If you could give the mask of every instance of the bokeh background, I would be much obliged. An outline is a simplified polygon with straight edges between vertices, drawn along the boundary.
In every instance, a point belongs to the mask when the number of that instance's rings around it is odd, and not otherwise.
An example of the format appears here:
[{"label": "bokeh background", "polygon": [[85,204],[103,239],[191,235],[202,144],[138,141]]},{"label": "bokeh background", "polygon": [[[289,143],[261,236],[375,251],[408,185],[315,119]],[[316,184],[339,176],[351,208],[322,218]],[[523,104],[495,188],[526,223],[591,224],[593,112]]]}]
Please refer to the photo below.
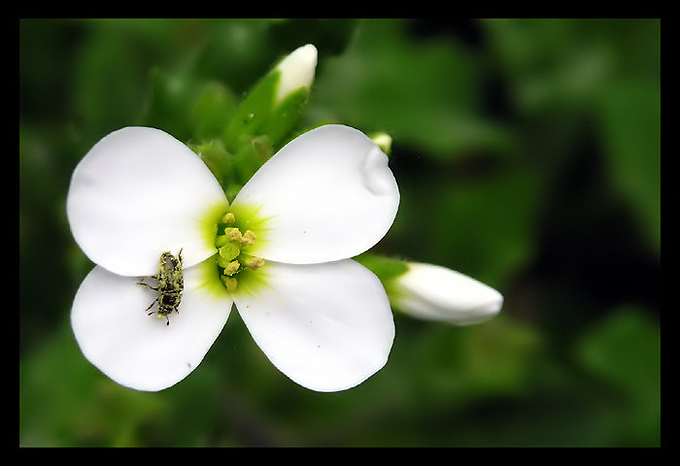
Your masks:
[{"label": "bokeh background", "polygon": [[[20,316],[19,365],[19,445],[32,446],[658,446],[660,439],[660,20],[458,20],[19,20]],[[503,293],[506,302],[499,317],[478,326],[456,327],[395,315],[397,335],[388,365],[358,388],[324,395],[299,387],[276,370],[258,349],[235,312],[200,367],[179,385],[158,393],[135,392],[112,383],[81,356],[69,327],[69,307],[78,285],[92,265],[73,242],[65,217],[65,197],[72,169],[94,143],[113,129],[138,124],[160,127],[186,142],[197,132],[197,99],[208,88],[221,98],[202,104],[202,112],[228,108],[283,55],[310,41],[320,50],[317,76],[301,128],[333,120],[367,131],[387,131],[394,139],[390,163],[401,188],[402,200],[394,228],[373,251],[447,266],[485,282]]]}]

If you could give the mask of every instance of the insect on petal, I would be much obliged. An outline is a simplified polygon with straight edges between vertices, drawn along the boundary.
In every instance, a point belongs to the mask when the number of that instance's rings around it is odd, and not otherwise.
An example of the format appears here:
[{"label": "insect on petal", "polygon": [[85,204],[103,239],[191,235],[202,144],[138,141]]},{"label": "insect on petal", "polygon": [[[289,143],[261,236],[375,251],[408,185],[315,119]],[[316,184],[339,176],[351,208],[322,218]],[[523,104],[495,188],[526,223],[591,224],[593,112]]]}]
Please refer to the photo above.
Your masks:
[{"label": "insect on petal", "polygon": [[156,304],[147,312],[147,308],[159,294],[138,284],[139,278],[115,275],[98,266],[88,274],[77,291],[71,311],[71,323],[78,345],[86,358],[112,380],[124,386],[143,391],[157,391],[171,386],[183,379],[197,367],[221,331],[228,317],[232,302],[228,294],[208,292],[203,282],[202,264],[185,271],[185,287],[179,309],[168,316],[169,326],[164,318],[147,314],[157,309]]}]

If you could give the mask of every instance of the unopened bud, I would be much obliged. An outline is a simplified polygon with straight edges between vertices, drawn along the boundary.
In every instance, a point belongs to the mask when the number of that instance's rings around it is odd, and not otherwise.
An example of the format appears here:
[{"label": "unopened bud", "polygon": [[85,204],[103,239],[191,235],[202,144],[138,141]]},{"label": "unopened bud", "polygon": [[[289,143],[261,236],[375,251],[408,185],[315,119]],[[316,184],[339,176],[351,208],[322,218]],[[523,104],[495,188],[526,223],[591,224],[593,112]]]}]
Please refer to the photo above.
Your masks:
[{"label": "unopened bud", "polygon": [[309,89],[311,86],[314,78],[317,61],[317,50],[315,46],[311,44],[307,44],[295,50],[287,56],[277,65],[275,69],[281,72],[275,99],[275,105],[282,101],[293,92],[303,87]]},{"label": "unopened bud", "polygon": [[392,292],[390,298],[394,307],[411,316],[423,319],[441,321],[457,325],[469,325],[483,322],[489,320],[499,313],[503,303],[503,296],[496,290],[476,280],[456,271],[440,266],[429,264],[408,262],[408,271],[390,280],[389,288]]},{"label": "unopened bud", "polygon": [[370,136],[373,141],[385,154],[389,156],[391,151],[392,139],[390,135],[381,131],[380,133],[376,133],[371,135]]}]

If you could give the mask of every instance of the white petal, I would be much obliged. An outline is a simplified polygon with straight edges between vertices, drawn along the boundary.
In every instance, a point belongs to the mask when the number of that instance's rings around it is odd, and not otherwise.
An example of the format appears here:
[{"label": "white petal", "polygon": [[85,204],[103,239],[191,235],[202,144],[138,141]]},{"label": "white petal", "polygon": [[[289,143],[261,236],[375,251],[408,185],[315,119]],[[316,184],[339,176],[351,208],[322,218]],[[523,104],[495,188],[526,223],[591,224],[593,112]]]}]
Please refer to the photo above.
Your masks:
[{"label": "white petal", "polygon": [[443,321],[458,325],[467,325],[479,323],[493,318],[501,309],[503,302],[503,297],[498,291],[474,279],[456,271],[436,265],[420,263],[409,263],[407,272],[401,275],[389,284],[389,288],[395,292],[392,300],[395,307],[412,316],[425,319]]},{"label": "white petal", "polygon": [[257,249],[253,254],[275,261],[298,264],[325,262],[353,257],[374,246],[386,233],[393,223],[399,203],[399,191],[393,175],[388,166],[388,158],[371,139],[356,129],[340,125],[326,125],[307,132],[292,141],[265,163],[239,193],[233,203],[235,207],[242,205],[259,209],[259,215],[267,220],[266,241],[256,245]]},{"label": "white petal", "polygon": [[394,337],[393,317],[385,291],[375,275],[352,259],[337,262],[311,265],[294,265],[269,262],[262,270],[267,276],[267,286],[250,295],[238,293],[233,297],[238,310],[255,341],[275,366],[296,383],[316,391],[336,391],[350,388],[362,382],[383,367],[387,360]]},{"label": "white petal", "polygon": [[[145,391],[156,391],[169,387],[183,379],[197,367],[221,331],[228,317],[232,302],[226,293],[220,295],[208,292],[205,287],[200,265],[185,271],[185,288],[178,313],[169,314],[169,326],[165,318],[159,318],[145,311],[157,296],[157,292],[136,284],[139,278],[115,275],[97,266],[84,279],[75,297],[71,313],[71,323],[77,341],[85,357],[111,379],[124,386]],[[146,283],[154,283],[149,278]],[[151,310],[157,309],[156,304]]]},{"label": "white petal", "polygon": [[153,128],[129,127],[111,133],[95,144],[74,170],[67,198],[67,215],[74,238],[85,254],[94,262],[117,274],[126,275],[150,275],[155,273],[161,253],[169,251],[176,255],[182,247],[185,267],[198,263],[215,253],[214,238],[206,233],[206,215],[219,209],[226,210],[227,200],[218,182],[200,158],[183,144],[165,132]]}]

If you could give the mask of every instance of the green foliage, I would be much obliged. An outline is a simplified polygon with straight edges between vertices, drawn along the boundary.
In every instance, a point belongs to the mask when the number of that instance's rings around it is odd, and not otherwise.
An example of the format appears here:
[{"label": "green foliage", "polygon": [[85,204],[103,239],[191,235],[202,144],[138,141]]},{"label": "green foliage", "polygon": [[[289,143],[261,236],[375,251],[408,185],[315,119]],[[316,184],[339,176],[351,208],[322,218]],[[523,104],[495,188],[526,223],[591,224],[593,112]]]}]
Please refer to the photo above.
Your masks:
[{"label": "green foliage", "polygon": [[506,147],[508,135],[502,127],[478,112],[483,99],[482,87],[477,84],[482,77],[483,66],[474,54],[456,41],[432,39],[424,43],[412,40],[402,22],[374,20],[362,24],[347,46],[345,54],[327,59],[323,72],[316,81],[312,105],[309,114],[326,115],[341,122],[351,121],[365,131],[385,131],[401,143],[426,152],[432,156],[448,158],[471,151],[500,149]]},{"label": "green foliage", "polygon": [[634,444],[653,445],[658,442],[660,434],[660,333],[657,324],[645,313],[633,306],[617,310],[587,330],[576,345],[576,360],[596,379],[603,382],[620,398],[620,402],[626,409],[622,411],[616,425],[606,426],[615,431],[619,431],[622,438]]},{"label": "green foliage", "polygon": [[[456,446],[658,446],[660,442],[660,20],[484,20],[447,23],[399,20],[308,20],[20,20],[20,37],[20,440],[22,446],[239,446],[243,445]],[[202,365],[183,382],[160,393],[138,393],[113,384],[81,356],[67,319],[74,292],[91,265],[72,241],[63,211],[71,170],[93,144],[109,132],[130,124],[156,126],[191,144],[233,194],[256,167],[238,164],[240,151],[255,151],[265,160],[295,132],[326,122],[342,122],[368,133],[386,131],[393,139],[390,163],[401,190],[401,205],[392,231],[371,253],[445,265],[498,288],[506,299],[496,319],[477,326],[456,328],[395,315],[397,334],[386,368],[355,389],[333,394],[313,393],[292,383],[267,361],[235,312]],[[309,42],[319,49],[318,73],[309,95],[291,95],[286,112],[308,101],[299,123],[288,122],[272,141],[256,124],[246,145],[224,134],[224,126],[243,110],[244,98],[282,56]],[[50,273],[46,276],[43,244],[49,237]],[[384,273],[395,273],[386,261]]]}]

